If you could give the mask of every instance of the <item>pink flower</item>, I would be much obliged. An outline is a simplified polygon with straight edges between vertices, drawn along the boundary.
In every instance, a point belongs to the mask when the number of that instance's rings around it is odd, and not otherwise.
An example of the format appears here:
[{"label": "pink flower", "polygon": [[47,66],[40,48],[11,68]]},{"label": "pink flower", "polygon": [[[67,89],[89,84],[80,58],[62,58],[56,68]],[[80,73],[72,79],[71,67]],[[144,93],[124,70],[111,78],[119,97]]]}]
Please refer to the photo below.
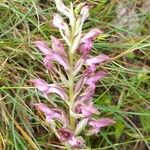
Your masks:
[{"label": "pink flower", "polygon": [[87,40],[83,43],[81,43],[79,49],[81,54],[82,53],[85,55],[89,54],[90,50],[91,51],[93,44],[92,40],[90,39],[88,40]]},{"label": "pink flower", "polygon": [[47,55],[43,60],[44,66],[45,64],[46,69],[52,72],[56,72],[54,70],[55,67],[51,60],[51,58],[50,60],[48,56],[50,55]]},{"label": "pink flower", "polygon": [[100,54],[100,55],[94,57],[88,58],[87,58],[85,62],[88,66],[92,66],[98,64],[100,64],[110,59],[110,57],[104,54]]},{"label": "pink flower", "polygon": [[90,50],[91,51],[93,44],[93,42],[97,36],[97,35],[102,33],[100,30],[95,28],[96,29],[92,29],[86,34],[81,38],[80,45],[79,49],[82,54],[85,55],[89,54]]},{"label": "pink flower", "polygon": [[59,39],[53,36],[51,36],[52,46],[53,51],[55,52],[55,51],[63,54],[66,55],[64,46],[63,45]]},{"label": "pink flower", "polygon": [[83,23],[89,16],[89,5],[88,7],[87,5],[83,7],[80,12],[81,20]]},{"label": "pink flower", "polygon": [[77,101],[76,104],[77,102],[76,106],[75,110],[76,108],[76,113],[82,114],[84,116],[82,117],[87,117],[87,118],[92,116],[94,114],[98,113],[98,110],[94,107],[95,106],[91,103],[84,104],[82,101],[82,103]]},{"label": "pink flower", "polygon": [[111,125],[115,123],[115,121],[109,118],[102,118],[98,120],[91,120],[87,123],[91,126],[92,126],[92,129],[88,132],[91,134],[97,134],[101,129],[101,128]]},{"label": "pink flower", "polygon": [[93,29],[91,30],[86,34],[82,37],[80,44],[79,50],[81,51],[79,52],[86,56],[87,55],[88,55],[92,48],[93,44],[93,42],[97,36],[97,35],[102,33],[101,30],[97,29]]},{"label": "pink flower", "polygon": [[82,37],[81,42],[82,43],[84,43],[88,40],[93,40],[91,41],[95,40],[96,36],[97,38],[97,35],[102,33],[102,31],[96,28],[92,29]]},{"label": "pink flower", "polygon": [[41,41],[37,41],[35,42],[36,46],[46,57],[43,59],[44,63],[44,64],[48,70],[51,70],[53,67],[52,61],[56,61],[57,62],[64,67],[65,70],[68,70],[69,64],[68,66],[68,61],[66,56],[67,56],[65,52],[63,44],[60,41],[60,40],[52,36],[51,35],[52,43],[52,49],[49,48],[45,42]]},{"label": "pink flower", "polygon": [[93,98],[93,94],[94,96],[96,86],[93,84],[91,85],[93,86],[90,86],[86,87],[86,88],[82,94],[81,95],[77,97],[77,101],[84,101],[91,102]]},{"label": "pink flower", "polygon": [[32,83],[33,83],[36,88],[41,92],[42,92],[45,97],[48,98],[48,94],[53,93],[57,94],[58,95],[64,100],[66,101],[68,98],[68,97],[65,90],[61,87],[57,85],[53,84],[49,84],[43,80],[39,78],[35,79],[29,81]]},{"label": "pink flower", "polygon": [[65,28],[63,19],[60,15],[56,14],[55,14],[53,18],[53,25],[58,28],[63,29]]},{"label": "pink flower", "polygon": [[61,142],[65,142],[72,138],[73,136],[73,134],[69,129],[65,128],[61,128],[59,131],[60,140]]},{"label": "pink flower", "polygon": [[66,116],[65,112],[60,109],[56,109],[52,108],[52,109],[47,106],[47,105],[42,103],[38,103],[33,105],[35,106],[41,111],[45,114],[46,120],[48,122],[50,122],[52,120],[56,120],[60,122],[65,126],[63,127],[66,127],[69,121],[68,120]]},{"label": "pink flower", "polygon": [[54,0],[56,4],[56,6],[59,12],[60,12],[65,15],[69,18],[70,16],[70,12],[69,8],[65,6],[62,0]]},{"label": "pink flower", "polygon": [[52,61],[56,61],[57,62],[64,67],[65,70],[68,70],[69,67],[68,60],[66,59],[67,58],[62,55],[56,52],[54,52],[50,55],[48,55],[43,59],[45,60],[43,60],[46,67],[49,66],[49,70],[52,65],[53,67],[52,62]]},{"label": "pink flower", "polygon": [[92,71],[90,66],[83,74],[83,75],[79,81],[77,83],[75,87],[75,94],[77,94],[78,96],[79,93],[83,88],[85,84],[89,86],[88,87],[87,86],[85,90],[78,98],[78,100],[83,101],[87,99],[91,100],[93,95],[94,95],[95,90],[96,86],[96,82],[100,80],[104,77],[105,77],[107,73],[104,71],[100,71],[96,73],[92,72],[96,70],[95,69],[93,70]]},{"label": "pink flower", "polygon": [[95,83],[100,80],[104,77],[105,77],[107,73],[104,71],[100,71],[96,73],[95,73],[88,78],[86,82],[87,85],[97,84]]},{"label": "pink flower", "polygon": [[51,55],[52,53],[52,51],[44,41],[37,41],[36,40],[35,45],[44,55]]},{"label": "pink flower", "polygon": [[72,148],[82,148],[86,146],[84,144],[85,142],[82,137],[75,137],[73,133],[73,131],[72,133],[69,129],[65,128],[61,128],[59,131],[60,141],[63,142],[68,142]]}]

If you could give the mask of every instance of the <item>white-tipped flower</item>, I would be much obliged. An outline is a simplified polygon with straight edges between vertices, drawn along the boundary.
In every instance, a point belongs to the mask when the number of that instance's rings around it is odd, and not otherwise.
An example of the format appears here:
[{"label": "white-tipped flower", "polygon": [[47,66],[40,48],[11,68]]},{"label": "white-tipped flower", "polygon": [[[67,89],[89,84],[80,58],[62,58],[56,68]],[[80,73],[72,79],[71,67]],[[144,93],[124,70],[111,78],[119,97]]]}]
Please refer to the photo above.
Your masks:
[{"label": "white-tipped flower", "polygon": [[84,6],[81,10],[80,14],[81,18],[81,22],[84,22],[89,16],[89,6],[85,5],[87,6]]},{"label": "white-tipped flower", "polygon": [[54,0],[56,4],[56,6],[59,12],[60,12],[65,15],[69,18],[70,15],[69,8],[65,6],[62,0]]},{"label": "white-tipped flower", "polygon": [[70,34],[69,28],[66,22],[64,22],[64,21],[62,17],[63,16],[58,15],[60,14],[55,14],[53,18],[53,25],[58,28],[64,31],[66,37],[68,38]]},{"label": "white-tipped flower", "polygon": [[55,14],[53,18],[53,25],[58,28],[64,29],[64,21],[62,17],[58,14]]}]

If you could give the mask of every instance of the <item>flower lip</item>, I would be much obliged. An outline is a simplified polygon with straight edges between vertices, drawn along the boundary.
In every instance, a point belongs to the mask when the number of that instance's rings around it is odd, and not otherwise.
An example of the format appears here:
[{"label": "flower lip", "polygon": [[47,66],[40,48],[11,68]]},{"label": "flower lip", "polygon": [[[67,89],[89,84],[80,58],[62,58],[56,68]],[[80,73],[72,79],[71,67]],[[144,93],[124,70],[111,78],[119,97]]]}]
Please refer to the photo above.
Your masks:
[{"label": "flower lip", "polygon": [[94,57],[88,58],[87,58],[85,63],[89,66],[94,66],[92,65],[100,64],[110,59],[110,57],[104,54],[100,54],[100,55]]},{"label": "flower lip", "polygon": [[69,129],[65,128],[61,128],[59,131],[60,140],[61,142],[65,142],[72,138],[73,136],[73,134]]},{"label": "flower lip", "polygon": [[36,107],[45,114],[46,120],[47,122],[51,122],[51,120],[56,120],[62,123],[65,128],[68,124],[68,122],[69,122],[67,117],[66,116],[65,112],[63,110],[59,109],[55,108],[57,109],[53,108],[49,108],[46,104],[42,103],[37,103],[33,105]]},{"label": "flower lip", "polygon": [[91,39],[92,41],[95,40],[95,39],[97,35],[102,33],[103,32],[99,29],[95,28],[93,29],[92,29],[82,37],[81,42],[81,43],[85,43],[85,41]]},{"label": "flower lip", "polygon": [[63,100],[67,100],[68,98],[67,93],[66,95],[66,90],[58,85],[54,84],[49,84],[43,80],[39,78],[35,79],[33,79],[29,81],[34,84],[34,85],[39,91],[43,93],[43,97],[44,95],[47,99],[48,98],[48,94],[54,93],[60,96]]},{"label": "flower lip", "polygon": [[51,55],[52,53],[52,49],[49,48],[47,44],[43,41],[37,41],[33,43],[36,45],[35,46],[45,55]]},{"label": "flower lip", "polygon": [[80,148],[85,147],[85,143],[84,145],[85,142],[83,138],[81,137],[76,137],[72,131],[70,129],[66,128],[61,128],[59,131],[59,138],[61,142],[68,142],[72,148]]},{"label": "flower lip", "polygon": [[91,134],[97,134],[101,129],[102,128],[113,124],[116,122],[112,119],[108,118],[102,118],[97,120],[92,119],[94,120],[91,119],[88,123],[92,128],[91,129],[89,132]]},{"label": "flower lip", "polygon": [[99,113],[97,109],[95,108],[97,107],[93,107],[95,106],[91,103],[90,102],[86,104],[83,104],[86,102],[82,102],[78,101],[80,102],[75,102],[77,103],[75,109],[76,113],[82,114],[84,116],[82,117],[88,118],[92,116],[94,114],[98,114]]},{"label": "flower lip", "polygon": [[61,41],[57,38],[53,36],[51,36],[52,46],[53,51],[61,52],[62,54],[66,55],[65,51],[64,46]]}]

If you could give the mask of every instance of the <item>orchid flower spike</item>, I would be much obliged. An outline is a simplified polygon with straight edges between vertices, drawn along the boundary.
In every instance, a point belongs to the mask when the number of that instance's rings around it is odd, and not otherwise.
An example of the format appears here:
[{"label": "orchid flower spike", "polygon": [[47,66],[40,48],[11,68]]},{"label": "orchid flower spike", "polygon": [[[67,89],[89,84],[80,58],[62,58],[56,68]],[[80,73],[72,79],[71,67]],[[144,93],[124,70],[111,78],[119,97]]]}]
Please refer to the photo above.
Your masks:
[{"label": "orchid flower spike", "polygon": [[[97,108],[94,104],[93,100],[96,89],[96,84],[100,81],[107,75],[107,71],[99,70],[97,65],[101,65],[105,62],[111,58],[104,54],[99,54],[96,56],[92,56],[90,53],[93,47],[93,44],[96,39],[102,32],[99,28],[94,28],[85,33],[82,32],[82,28],[84,23],[87,19],[89,15],[89,6],[85,3],[78,4],[76,8],[74,8],[73,3],[70,3],[70,7],[68,7],[64,4],[62,0],[54,0],[56,6],[59,13],[54,14],[52,22],[54,27],[58,28],[62,37],[61,40],[51,35],[51,47],[48,46],[47,42],[40,40],[34,42],[36,47],[43,55],[43,63],[46,69],[47,69],[47,73],[51,73],[51,83],[47,83],[47,82],[40,78],[36,78],[29,81],[42,93],[42,94],[47,101],[39,103],[35,103],[34,106],[40,111],[44,114],[45,120],[51,129],[51,130],[59,140],[61,144],[65,146],[67,150],[68,149],[80,149],[84,148],[87,149],[85,139],[80,135],[84,135],[91,134],[89,135],[98,134],[102,128],[111,125],[116,122],[112,119],[108,118],[94,119],[99,117],[100,113]],[[59,103],[59,105],[48,105],[53,96],[55,104]]]}]

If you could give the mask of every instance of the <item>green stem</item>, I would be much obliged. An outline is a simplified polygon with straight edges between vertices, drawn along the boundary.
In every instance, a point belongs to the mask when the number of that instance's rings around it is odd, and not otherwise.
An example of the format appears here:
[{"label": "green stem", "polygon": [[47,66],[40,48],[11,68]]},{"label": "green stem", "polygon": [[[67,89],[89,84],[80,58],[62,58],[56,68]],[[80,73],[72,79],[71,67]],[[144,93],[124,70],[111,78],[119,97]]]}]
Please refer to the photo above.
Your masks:
[{"label": "green stem", "polygon": [[[69,108],[71,112],[72,107],[74,103],[74,83],[73,68],[73,54],[70,53],[69,56],[70,62],[70,66],[69,81],[69,94],[70,104],[70,108]],[[70,113],[70,124],[72,129],[74,130],[75,128],[75,119]]]},{"label": "green stem", "polygon": [[[73,5],[71,4],[72,13],[72,17],[73,19],[71,24],[71,28],[70,41],[71,44],[69,54],[69,63],[70,67],[68,79],[69,79],[69,100],[70,98],[69,104],[70,102],[69,109],[71,113],[72,108],[74,104],[74,74],[73,76],[74,68],[74,55],[71,51],[71,46],[73,46],[74,42],[74,36],[75,28],[76,24],[73,10]],[[70,125],[73,131],[75,128],[75,119],[72,115],[70,112],[70,124]]]}]

